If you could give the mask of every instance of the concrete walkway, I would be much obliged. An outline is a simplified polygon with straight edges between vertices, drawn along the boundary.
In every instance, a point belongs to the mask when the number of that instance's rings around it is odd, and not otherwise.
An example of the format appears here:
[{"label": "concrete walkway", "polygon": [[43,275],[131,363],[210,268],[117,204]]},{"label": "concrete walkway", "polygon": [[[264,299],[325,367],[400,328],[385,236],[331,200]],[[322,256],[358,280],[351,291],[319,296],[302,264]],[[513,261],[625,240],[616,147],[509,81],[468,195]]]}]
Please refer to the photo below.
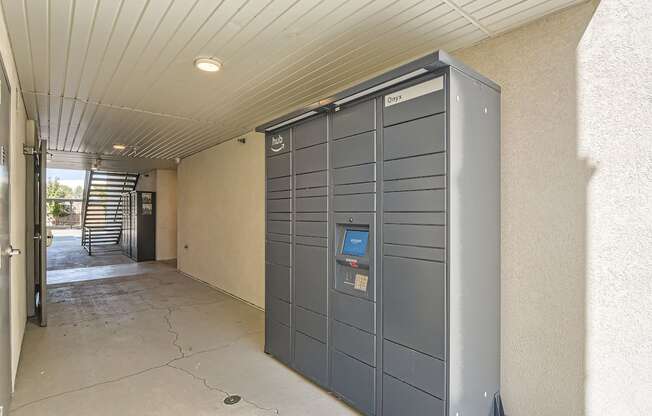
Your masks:
[{"label": "concrete walkway", "polygon": [[[236,415],[277,415],[316,416],[355,415],[354,411],[264,353],[264,314],[259,310],[182,275],[169,266],[161,266],[157,271],[138,275],[55,285],[49,288],[49,326],[45,329],[29,323],[25,336],[11,416],[51,416]],[[242,401],[230,406],[222,403],[229,394],[242,395]]]},{"label": "concrete walkway", "polygon": [[[135,263],[134,261],[120,253],[120,246],[111,246],[94,250],[93,256],[89,256],[87,252],[81,245],[81,231],[77,230],[53,230],[54,236],[52,244],[47,250],[47,270],[58,270],[109,265]],[[106,252],[107,249],[112,252]]]}]

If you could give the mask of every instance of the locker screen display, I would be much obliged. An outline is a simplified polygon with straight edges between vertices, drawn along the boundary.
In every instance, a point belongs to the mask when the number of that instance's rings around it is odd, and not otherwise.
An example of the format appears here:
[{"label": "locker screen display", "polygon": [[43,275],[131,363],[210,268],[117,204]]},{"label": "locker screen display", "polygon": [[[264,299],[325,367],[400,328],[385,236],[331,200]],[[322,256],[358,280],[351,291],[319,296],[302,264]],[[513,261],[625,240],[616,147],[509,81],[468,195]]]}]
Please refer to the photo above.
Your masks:
[{"label": "locker screen display", "polygon": [[351,230],[347,229],[345,233],[343,246],[342,249],[342,254],[345,255],[356,256],[361,257],[365,255],[367,248],[369,231]]}]

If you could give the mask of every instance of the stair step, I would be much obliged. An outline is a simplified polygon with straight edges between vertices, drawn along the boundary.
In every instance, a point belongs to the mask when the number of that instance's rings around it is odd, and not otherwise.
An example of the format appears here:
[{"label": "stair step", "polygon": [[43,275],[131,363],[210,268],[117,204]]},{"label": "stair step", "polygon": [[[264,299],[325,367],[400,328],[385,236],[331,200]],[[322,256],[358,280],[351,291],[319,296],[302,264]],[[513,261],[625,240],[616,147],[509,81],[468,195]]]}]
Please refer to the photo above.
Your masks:
[{"label": "stair step", "polygon": [[117,245],[118,243],[117,241],[113,240],[109,241],[92,241],[92,246],[94,247],[100,245]]},{"label": "stair step", "polygon": [[[136,182],[136,178],[117,179],[109,178],[92,178],[91,183],[94,184],[100,185],[107,184],[123,184],[125,183],[130,184],[128,183],[135,184]],[[94,183],[92,182],[95,181]]]}]

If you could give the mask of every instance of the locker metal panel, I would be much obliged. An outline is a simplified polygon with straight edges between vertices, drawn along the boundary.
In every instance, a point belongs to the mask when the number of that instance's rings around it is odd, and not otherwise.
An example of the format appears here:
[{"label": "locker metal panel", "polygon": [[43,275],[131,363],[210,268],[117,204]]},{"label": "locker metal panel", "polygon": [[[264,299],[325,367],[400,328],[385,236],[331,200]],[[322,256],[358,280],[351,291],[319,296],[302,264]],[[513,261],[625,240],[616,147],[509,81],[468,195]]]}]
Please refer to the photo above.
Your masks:
[{"label": "locker metal panel", "polygon": [[296,330],[301,332],[324,343],[327,341],[327,317],[316,313],[307,309],[305,309],[299,306],[295,306],[295,320],[294,322]]},{"label": "locker metal panel", "polygon": [[339,321],[353,326],[371,333],[376,333],[376,316],[373,302],[353,296],[344,294],[337,292],[333,292],[331,297],[333,318]]},{"label": "locker metal panel", "polygon": [[295,240],[296,244],[301,245],[312,246],[327,247],[327,242],[328,244],[327,238],[318,237],[302,236],[296,235]]},{"label": "locker metal panel", "polygon": [[272,179],[291,175],[291,153],[287,153],[267,158],[266,165],[266,174],[268,179]]},{"label": "locker metal panel", "polygon": [[446,231],[444,226],[415,225],[395,224],[385,224],[384,227],[383,239],[385,243],[442,248],[446,248]]},{"label": "locker metal panel", "polygon": [[446,304],[445,265],[441,263],[385,256],[383,260],[384,286],[384,299],[383,322],[384,338],[417,350],[438,358],[445,359],[446,343]]},{"label": "locker metal panel", "polygon": [[412,212],[435,211],[443,211],[446,209],[445,200],[445,190],[419,190],[421,191],[387,192],[384,193],[384,211]]},{"label": "locker metal panel", "polygon": [[445,261],[445,249],[422,247],[388,244],[383,244],[384,256],[402,257],[441,262]]},{"label": "locker metal panel", "polygon": [[376,193],[376,182],[368,182],[366,183],[361,183],[341,185],[335,185],[333,189],[333,195],[344,195],[366,193]]},{"label": "locker metal panel", "polygon": [[446,189],[446,178],[442,176],[436,176],[432,177],[416,178],[396,180],[389,180],[384,182],[384,192],[396,192],[414,190],[421,190],[442,189]]},{"label": "locker metal panel", "polygon": [[[390,376],[386,375],[383,378],[383,416],[415,416],[419,415],[436,416],[446,416],[445,403],[441,400]],[[479,414],[481,416],[487,415],[489,411]],[[474,416],[476,414],[468,414]]]},{"label": "locker metal panel", "polygon": [[291,267],[291,244],[278,242],[274,241],[267,241],[266,246],[266,253],[267,261],[271,263],[289,267]]},{"label": "locker metal panel", "polygon": [[295,175],[296,188],[299,189],[303,188],[320,187],[325,187],[327,184],[328,171],[321,171],[317,172]]},{"label": "locker metal panel", "polygon": [[272,134],[267,134],[265,139],[266,141],[266,155],[268,157],[282,154],[290,152],[291,148],[290,137],[290,130],[286,128],[285,130],[279,131]]},{"label": "locker metal panel", "polygon": [[293,125],[293,135],[294,149],[299,149],[317,144],[326,142],[327,138],[326,125],[326,116],[324,115]]},{"label": "locker metal panel", "polygon": [[336,212],[371,212],[376,210],[376,199],[375,194],[356,194],[354,195],[335,195],[333,198],[333,210]]},{"label": "locker metal panel", "polygon": [[327,386],[328,382],[328,353],[326,345],[322,342],[316,340],[299,332],[295,332],[294,357],[294,367],[305,376],[323,386]]},{"label": "locker metal panel", "polygon": [[446,366],[444,362],[398,344],[385,340],[383,346],[383,368],[386,373],[426,392],[440,399],[445,399],[446,387]]},{"label": "locker metal panel", "polygon": [[334,392],[339,395],[354,406],[366,414],[372,415],[375,414],[375,369],[372,367],[346,355],[333,350],[331,356],[331,385]]},{"label": "locker metal panel", "polygon": [[332,146],[332,167],[339,168],[351,166],[371,163],[376,161],[376,135],[374,130],[370,132],[364,133],[333,141]]},{"label": "locker metal panel", "polygon": [[290,190],[286,190],[284,191],[268,191],[266,195],[266,199],[270,200],[279,199],[290,199],[292,195]]},{"label": "locker metal panel", "polygon": [[290,212],[285,212],[281,213],[273,212],[272,213],[268,212],[266,216],[267,220],[270,221],[291,221],[292,216]]},{"label": "locker metal panel", "polygon": [[[387,126],[445,111],[446,105],[446,96],[444,88],[443,76],[419,84],[422,87],[427,87],[433,89],[440,88],[433,92],[403,101],[397,104],[389,105],[387,96],[385,96],[385,104],[383,109],[384,125]],[[400,91],[391,93],[400,95]]]},{"label": "locker metal panel", "polygon": [[493,394],[500,389],[500,94],[494,90],[456,70],[450,69],[450,97],[460,96],[460,101],[452,100],[450,111],[450,149],[449,153],[450,181],[449,267],[450,303],[450,372],[456,376],[450,387],[450,414],[476,414],[487,413]]},{"label": "locker metal panel", "polygon": [[294,151],[295,174],[299,174],[325,170],[327,167],[327,147],[326,143],[325,143]]},{"label": "locker metal panel", "polygon": [[326,187],[316,187],[314,188],[296,189],[295,194],[297,198],[309,197],[322,196],[327,196],[328,192],[328,188]]},{"label": "locker metal panel", "polygon": [[333,347],[338,350],[371,366],[376,366],[376,339],[375,335],[370,334],[359,329],[333,320],[332,325],[332,337]]},{"label": "locker metal panel", "polygon": [[332,121],[332,125],[331,138],[332,140],[365,132],[370,131],[375,129],[375,100],[369,100],[356,104],[342,107],[337,111],[331,113]]},{"label": "locker metal panel", "polygon": [[307,197],[305,198],[296,198],[295,203],[295,208],[296,212],[323,212],[327,211],[327,197]]},{"label": "locker metal panel", "polygon": [[286,190],[290,190],[292,186],[292,176],[285,176],[287,177],[282,177],[274,179],[267,180],[267,191],[269,192]]},{"label": "locker metal panel", "polygon": [[321,314],[326,314],[327,266],[327,248],[309,246],[305,246],[297,244],[295,247],[294,284],[294,304]]},{"label": "locker metal panel", "polygon": [[295,231],[296,235],[301,236],[308,236],[327,237],[328,227],[326,222],[303,222],[297,221],[295,224]]},{"label": "locker metal panel", "polygon": [[271,213],[276,212],[285,212],[289,213],[291,210],[291,199],[276,199],[274,200],[267,200],[267,212]]},{"label": "locker metal panel", "polygon": [[281,234],[267,233],[266,238],[267,236],[267,241],[286,243],[291,243],[292,241],[292,237],[291,235]]},{"label": "locker metal panel", "polygon": [[443,212],[384,212],[384,223],[389,224],[413,224],[436,225],[446,225],[446,214]]},{"label": "locker metal panel", "polygon": [[289,267],[267,263],[266,266],[266,290],[268,294],[290,303],[291,270]]},{"label": "locker metal panel", "polygon": [[343,168],[333,169],[332,173],[333,177],[333,184],[337,185],[359,183],[375,181],[376,179],[376,167],[375,162],[371,164]]},{"label": "locker metal panel", "polygon": [[420,177],[438,175],[442,175],[446,173],[446,153],[431,154],[387,161],[384,162],[383,176],[385,180]]},{"label": "locker metal panel", "polygon": [[419,119],[385,128],[383,141],[384,159],[388,160],[421,155],[431,153],[441,152],[445,150],[445,113],[433,116]]},{"label": "locker metal panel", "polygon": [[292,356],[291,351],[291,331],[289,327],[268,318],[267,322],[266,343],[268,350],[268,352],[284,363],[290,365]]},{"label": "locker metal panel", "polygon": [[268,233],[285,234],[291,234],[291,221],[267,221],[266,229]]},{"label": "locker metal panel", "polygon": [[269,315],[271,319],[277,322],[285,325],[290,327],[291,319],[291,305],[287,302],[271,296],[269,298],[269,302],[266,309],[269,309]]},{"label": "locker metal panel", "polygon": [[294,215],[297,222],[306,221],[313,221],[326,222],[328,219],[328,212],[319,212],[315,213],[311,212],[302,212],[300,213],[295,213]]}]

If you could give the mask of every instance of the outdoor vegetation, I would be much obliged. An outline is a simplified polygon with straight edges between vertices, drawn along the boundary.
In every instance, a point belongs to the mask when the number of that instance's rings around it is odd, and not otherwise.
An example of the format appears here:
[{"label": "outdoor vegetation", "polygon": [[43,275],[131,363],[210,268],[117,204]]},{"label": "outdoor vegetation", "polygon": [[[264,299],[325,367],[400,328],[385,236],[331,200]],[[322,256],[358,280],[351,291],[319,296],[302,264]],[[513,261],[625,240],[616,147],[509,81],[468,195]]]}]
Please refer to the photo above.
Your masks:
[{"label": "outdoor vegetation", "polygon": [[53,223],[58,224],[74,213],[73,203],[68,201],[58,201],[55,199],[81,199],[83,195],[83,190],[82,186],[76,186],[74,189],[67,185],[60,183],[58,176],[53,179],[48,178],[47,187],[47,212]]}]

